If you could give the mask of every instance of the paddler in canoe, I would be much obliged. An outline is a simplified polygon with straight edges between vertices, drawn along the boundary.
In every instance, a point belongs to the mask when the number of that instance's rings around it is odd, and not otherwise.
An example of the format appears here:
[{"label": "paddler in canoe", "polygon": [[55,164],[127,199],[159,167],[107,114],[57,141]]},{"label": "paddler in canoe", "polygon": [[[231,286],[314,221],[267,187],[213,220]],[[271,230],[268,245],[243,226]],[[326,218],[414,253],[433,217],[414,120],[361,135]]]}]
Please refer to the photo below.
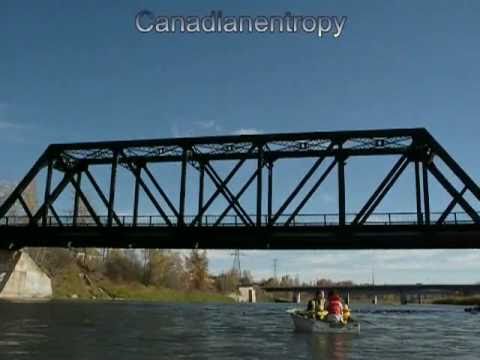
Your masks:
[{"label": "paddler in canoe", "polygon": [[341,298],[335,290],[330,290],[326,300],[323,292],[317,291],[314,298],[309,301],[307,305],[307,314],[312,318],[318,320],[325,320],[329,322],[345,324],[350,320],[351,314],[347,304],[344,305]]},{"label": "paddler in canoe", "polygon": [[342,299],[335,290],[330,290],[328,294],[326,310],[327,312],[326,320],[330,322],[335,322],[339,323],[346,324],[350,318],[351,315],[347,304],[344,305]]},{"label": "paddler in canoe", "polygon": [[320,291],[317,291],[315,297],[307,303],[307,311],[298,309],[291,309],[287,311],[290,315],[293,321],[296,331],[303,332],[328,333],[358,333],[360,330],[360,323],[351,318],[349,309],[347,304],[344,305],[340,296],[334,291],[329,292],[327,300]]},{"label": "paddler in canoe", "polygon": [[311,318],[318,320],[323,320],[323,318],[328,314],[325,310],[325,299],[323,291],[317,290],[314,298],[310,300],[307,304],[307,315],[308,313]]}]

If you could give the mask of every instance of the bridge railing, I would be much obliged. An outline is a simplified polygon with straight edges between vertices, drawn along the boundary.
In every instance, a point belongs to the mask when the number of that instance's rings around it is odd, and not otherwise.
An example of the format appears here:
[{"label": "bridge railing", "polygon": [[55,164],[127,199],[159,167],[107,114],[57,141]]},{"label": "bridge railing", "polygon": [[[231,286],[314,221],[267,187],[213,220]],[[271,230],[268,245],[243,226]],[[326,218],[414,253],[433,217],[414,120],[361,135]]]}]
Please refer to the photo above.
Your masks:
[{"label": "bridge railing", "polygon": [[[292,218],[289,214],[285,214],[279,217],[273,226],[282,226],[286,225],[294,227],[299,226],[334,226],[339,225],[339,214],[332,213],[316,214],[301,214],[297,215]],[[377,213],[373,213],[364,224],[369,225],[414,225],[418,224],[418,216],[416,212],[381,212]],[[145,215],[137,216],[136,223],[132,215],[119,215],[117,221],[113,221],[113,226],[161,227],[169,225],[161,215]],[[73,216],[47,216],[46,226],[98,226],[97,222],[90,216],[78,216],[75,223]],[[228,226],[237,227],[246,226],[240,217],[236,215],[226,215],[218,222],[221,216],[212,214],[213,215],[203,215],[201,221],[195,226],[203,226],[207,227],[216,226]],[[29,226],[29,221],[28,216],[9,215],[0,219],[0,226]],[[474,222],[465,212],[451,212],[445,219],[444,224],[469,224]],[[439,212],[430,212],[430,223],[435,224],[442,214]],[[346,225],[352,224],[357,214],[353,213],[346,214]],[[184,221],[187,225],[193,222],[196,217],[195,215],[186,215]],[[108,216],[99,216],[98,220],[101,224],[106,226],[108,223]],[[177,217],[169,216],[168,219],[172,225],[177,225],[178,221]],[[269,217],[265,214],[262,218],[262,225],[266,226],[269,222]],[[251,220],[255,218],[255,215],[250,215]],[[37,226],[41,226],[41,220]]]}]

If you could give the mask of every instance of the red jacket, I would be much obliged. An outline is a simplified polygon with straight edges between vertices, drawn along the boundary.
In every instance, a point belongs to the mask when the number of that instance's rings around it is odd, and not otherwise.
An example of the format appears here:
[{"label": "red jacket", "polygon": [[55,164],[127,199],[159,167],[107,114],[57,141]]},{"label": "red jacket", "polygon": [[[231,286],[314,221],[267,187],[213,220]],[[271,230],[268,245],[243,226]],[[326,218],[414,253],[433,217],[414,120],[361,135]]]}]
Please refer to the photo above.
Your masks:
[{"label": "red jacket", "polygon": [[342,315],[343,313],[343,305],[340,298],[338,296],[334,295],[334,296],[328,298],[328,304],[327,311],[328,309],[328,314]]}]

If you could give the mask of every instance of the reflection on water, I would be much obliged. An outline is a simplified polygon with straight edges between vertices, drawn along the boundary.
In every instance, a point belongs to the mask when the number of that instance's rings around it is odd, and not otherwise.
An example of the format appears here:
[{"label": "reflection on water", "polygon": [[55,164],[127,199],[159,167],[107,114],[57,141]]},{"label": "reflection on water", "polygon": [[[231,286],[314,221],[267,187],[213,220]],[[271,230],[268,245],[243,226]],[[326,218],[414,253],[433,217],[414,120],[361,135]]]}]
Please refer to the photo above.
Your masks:
[{"label": "reflection on water", "polygon": [[352,336],[354,337],[359,335],[345,334],[315,334],[306,338],[309,343],[310,343],[308,347],[312,349],[312,358],[316,360],[319,359],[326,359],[339,360],[348,359],[348,355],[351,351]]},{"label": "reflection on water", "polygon": [[359,306],[355,315],[362,323],[361,334],[295,334],[290,318],[285,311],[289,304],[201,305],[184,305],[141,303],[106,303],[52,302],[35,304],[21,303],[0,303],[0,360],[19,359],[51,360],[140,359],[287,359],[421,359],[434,358],[477,359],[480,352],[480,332],[477,321],[480,317],[463,312],[462,307],[421,306],[397,307]]}]

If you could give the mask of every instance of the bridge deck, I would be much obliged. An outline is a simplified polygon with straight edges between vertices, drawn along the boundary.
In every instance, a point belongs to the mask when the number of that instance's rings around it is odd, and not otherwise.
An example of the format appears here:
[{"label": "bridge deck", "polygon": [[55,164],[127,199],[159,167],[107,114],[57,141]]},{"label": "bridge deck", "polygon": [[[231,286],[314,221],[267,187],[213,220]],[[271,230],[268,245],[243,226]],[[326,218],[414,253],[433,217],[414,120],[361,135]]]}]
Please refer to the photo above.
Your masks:
[{"label": "bridge deck", "polygon": [[19,248],[24,246],[97,247],[128,248],[157,248],[180,249],[198,248],[221,249],[394,249],[417,249],[480,248],[480,224],[445,225],[398,225],[326,226],[266,227],[247,227],[221,226],[199,227],[133,226],[102,227],[80,226],[55,226],[49,227],[27,226],[0,226],[0,248]]}]

